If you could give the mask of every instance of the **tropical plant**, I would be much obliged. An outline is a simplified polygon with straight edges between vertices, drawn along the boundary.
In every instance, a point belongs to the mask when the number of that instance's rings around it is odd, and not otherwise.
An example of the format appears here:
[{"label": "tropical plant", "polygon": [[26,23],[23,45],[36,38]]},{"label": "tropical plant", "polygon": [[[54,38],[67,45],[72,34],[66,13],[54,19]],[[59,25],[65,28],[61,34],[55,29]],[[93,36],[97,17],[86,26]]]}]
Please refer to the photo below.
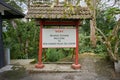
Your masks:
[{"label": "tropical plant", "polygon": [[[97,27],[96,28],[96,29],[101,36],[100,38],[99,36],[99,40],[106,46],[106,48],[108,55],[112,61],[118,61],[119,53],[120,52],[118,52],[120,48],[119,49],[120,45],[120,41],[119,43],[120,39],[119,33],[120,35],[119,31],[120,33],[120,20],[117,22],[115,21],[116,19],[115,15],[118,14],[120,14],[120,9],[118,8],[108,8],[104,13],[103,21],[97,21],[101,24]],[[102,12],[103,14],[103,11]]]},{"label": "tropical plant", "polygon": [[[43,52],[43,56],[46,56],[42,58],[45,58],[43,60],[47,62],[55,62],[61,59],[69,56],[72,55],[73,51],[73,49],[69,48],[57,48],[59,49],[51,48],[47,48],[49,49],[45,49]],[[44,55],[45,54],[47,55]]]},{"label": "tropical plant", "polygon": [[[11,58],[28,58],[28,57],[32,58],[34,57],[30,54],[37,53],[38,49],[38,42],[39,36],[38,38],[39,34],[39,27],[36,26],[34,22],[35,21],[25,22],[21,20],[15,20],[15,25],[17,25],[13,27],[13,24],[12,26],[11,21],[7,21],[9,25],[7,32],[3,33],[4,41],[5,44],[12,44],[10,45],[11,51]],[[28,54],[29,52],[30,56]],[[7,38],[6,36],[7,34]],[[8,41],[9,39],[9,43]]]}]

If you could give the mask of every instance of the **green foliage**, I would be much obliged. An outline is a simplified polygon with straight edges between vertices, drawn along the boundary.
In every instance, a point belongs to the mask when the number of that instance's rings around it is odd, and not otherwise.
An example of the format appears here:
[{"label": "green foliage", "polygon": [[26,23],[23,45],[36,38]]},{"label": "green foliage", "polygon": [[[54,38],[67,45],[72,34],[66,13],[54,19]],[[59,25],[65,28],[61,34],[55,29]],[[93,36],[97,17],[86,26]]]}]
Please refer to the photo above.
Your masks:
[{"label": "green foliage", "polygon": [[[120,30],[120,27],[119,29],[120,25],[119,26],[120,22],[119,20],[117,23],[115,15],[118,14],[120,14],[120,9],[118,8],[108,8],[108,9],[104,11],[103,10],[101,14],[100,12],[97,20],[98,24],[97,22],[98,27],[97,29],[99,33],[98,32],[98,36],[100,33],[101,38],[100,40],[103,44],[104,46],[105,44],[105,50],[106,48],[109,57],[112,61],[116,61],[117,60],[119,56],[118,54],[119,52],[118,53],[120,45],[119,39],[120,41],[120,36],[119,38],[120,32],[119,34]],[[103,16],[105,17],[102,17]]]},{"label": "green foliage", "polygon": [[101,54],[102,52],[102,54],[106,52],[106,49],[104,45],[101,45],[103,44],[99,41],[98,40],[95,50],[94,48],[94,53],[99,54]]},{"label": "green foliage", "polygon": [[[82,27],[79,29],[79,52],[81,53],[88,52],[92,52],[98,54],[105,53],[106,51],[105,47],[102,43],[101,44],[99,40],[97,43],[96,48],[93,48],[90,43],[90,25],[89,20],[84,20]],[[102,20],[101,19],[101,21],[102,21]]]},{"label": "green foliage", "polygon": [[4,32],[3,35],[4,41],[4,45],[11,45],[9,46],[11,49],[11,58],[19,59],[24,58],[29,58],[27,57],[31,58],[35,57],[37,55],[38,47],[39,31],[39,27],[35,25],[34,21],[29,22],[25,22],[21,20],[15,20],[16,26],[13,27],[11,24],[11,22],[7,21],[9,26],[7,28],[7,32]]},{"label": "green foliage", "polygon": [[81,37],[82,35],[83,33],[83,38],[85,36],[89,36],[90,32],[90,20],[83,20],[82,28],[80,30],[80,32],[79,30]]},{"label": "green foliage", "polygon": [[[3,33],[4,42],[4,46],[6,47],[10,47],[11,49],[11,58],[15,59],[28,58],[37,58],[38,56],[38,51],[39,33],[39,26],[36,26],[34,22],[35,21],[25,22],[21,20],[15,20],[16,26],[16,27],[12,25],[10,21],[7,21],[7,22],[9,26],[7,26],[8,31]],[[115,25],[116,25],[116,21],[115,14],[120,14],[120,9],[118,8],[109,8],[105,10],[97,9],[96,22],[97,20],[97,26],[108,38],[111,34],[112,36],[112,31]],[[93,52],[97,54],[104,53],[106,52],[106,47],[98,40],[96,48],[92,48],[90,44],[90,25],[89,20],[82,20],[85,22],[82,26],[79,31],[80,31],[79,36],[79,51],[80,53],[89,52]],[[70,53],[73,53],[73,49],[69,48],[63,48],[61,49],[46,49],[46,56],[47,56],[45,61],[49,61],[53,62],[58,61],[58,60],[68,56],[72,54]],[[4,0],[8,3],[20,10],[22,10],[20,6],[22,5],[22,2],[28,2],[24,0]],[[74,14],[74,8],[70,3],[70,6],[68,10],[70,14]],[[115,42],[115,37],[113,37],[108,39],[112,40],[112,46],[114,46]],[[120,31],[118,31],[118,34],[120,40]],[[90,6],[90,1],[88,0],[84,0],[87,1]],[[120,46],[119,44],[118,50],[120,53]],[[67,7],[68,5],[66,4],[63,6]],[[80,0],[78,0],[77,4],[78,4]],[[96,34],[99,36],[99,33]],[[113,47],[112,49],[114,49]],[[26,46],[27,45],[29,46]],[[44,55],[43,56],[44,58]]]},{"label": "green foliage", "polygon": [[102,10],[97,10],[97,17],[96,15],[97,19],[96,18],[97,22],[97,26],[100,30],[101,28],[101,32],[102,30],[104,34],[105,32],[106,35],[110,35],[109,34],[116,24],[116,20],[115,22],[116,18],[115,15],[118,14],[120,14],[120,9],[116,8],[109,8],[106,10],[104,10],[100,11]]},{"label": "green foliage", "polygon": [[72,48],[64,48],[62,49],[65,57],[69,56],[69,55],[73,54],[74,49]]},{"label": "green foliage", "polygon": [[90,46],[90,40],[88,36],[87,38],[87,36],[83,34],[79,34],[79,39],[80,37],[79,42],[79,49],[80,53],[88,52],[92,52],[93,51]]},{"label": "green foliage", "polygon": [[[51,62],[55,62],[70,55],[71,55],[71,54],[73,51],[73,49],[69,48],[56,48],[58,49],[52,48],[48,48],[46,51],[46,56],[47,56],[45,61]],[[43,54],[44,54],[44,53],[43,52]]]},{"label": "green foliage", "polygon": [[59,60],[59,54],[57,50],[58,49],[48,49],[46,53],[47,57],[47,60],[51,62],[54,62]]},{"label": "green foliage", "polygon": [[110,18],[114,18],[115,15],[120,14],[120,9],[115,7],[111,8],[109,8],[105,11],[105,15],[109,16],[108,17],[108,20]]}]

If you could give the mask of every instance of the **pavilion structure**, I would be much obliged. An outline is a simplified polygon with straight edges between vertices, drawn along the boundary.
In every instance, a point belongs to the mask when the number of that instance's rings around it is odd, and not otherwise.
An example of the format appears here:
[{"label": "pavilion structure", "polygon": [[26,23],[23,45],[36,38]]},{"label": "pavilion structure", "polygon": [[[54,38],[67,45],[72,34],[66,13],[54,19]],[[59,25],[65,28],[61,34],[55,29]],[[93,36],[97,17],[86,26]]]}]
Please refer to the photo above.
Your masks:
[{"label": "pavilion structure", "polygon": [[23,18],[25,15],[21,12],[18,10],[17,10],[8,4],[3,1],[5,0],[0,0],[0,67],[1,69],[4,65],[5,67],[5,60],[4,49],[3,44],[2,31],[2,21],[5,19],[10,19],[19,18]]},{"label": "pavilion structure", "polygon": [[81,24],[82,20],[86,19],[90,19],[92,18],[89,8],[85,7],[75,6],[74,5],[71,9],[70,6],[57,5],[52,6],[38,3],[34,4],[31,4],[28,10],[28,12],[26,18],[30,19],[34,19],[39,23],[40,27],[39,41],[39,45],[38,60],[38,64],[34,67],[39,68],[43,68],[44,66],[44,64],[42,62],[42,48],[44,48],[43,45],[42,41],[43,39],[41,38],[45,37],[41,35],[43,35],[43,28],[46,26],[71,26],[76,28],[76,40],[75,55],[75,61],[73,65],[72,63],[72,68],[77,69],[79,69],[81,66],[78,61],[79,47],[79,34],[78,30],[79,32],[79,27]]}]

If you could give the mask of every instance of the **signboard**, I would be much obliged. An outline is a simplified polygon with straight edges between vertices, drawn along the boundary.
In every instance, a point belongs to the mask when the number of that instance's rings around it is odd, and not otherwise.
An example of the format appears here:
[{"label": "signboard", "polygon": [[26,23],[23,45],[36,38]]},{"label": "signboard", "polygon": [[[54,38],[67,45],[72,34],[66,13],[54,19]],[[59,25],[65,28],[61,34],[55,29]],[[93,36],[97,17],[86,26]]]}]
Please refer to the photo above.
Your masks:
[{"label": "signboard", "polygon": [[42,38],[42,47],[45,48],[55,48],[70,47],[76,47],[76,29],[75,28],[73,29],[43,29]]}]

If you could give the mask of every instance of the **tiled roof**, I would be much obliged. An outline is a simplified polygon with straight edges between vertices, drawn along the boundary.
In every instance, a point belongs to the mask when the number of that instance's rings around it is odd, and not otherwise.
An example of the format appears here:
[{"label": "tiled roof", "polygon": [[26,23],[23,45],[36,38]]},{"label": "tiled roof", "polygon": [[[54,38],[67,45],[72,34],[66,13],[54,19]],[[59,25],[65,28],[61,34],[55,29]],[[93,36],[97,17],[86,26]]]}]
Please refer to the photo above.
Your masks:
[{"label": "tiled roof", "polygon": [[28,10],[28,14],[27,12],[26,18],[42,19],[90,19],[91,18],[91,14],[89,8],[85,7],[79,7],[81,6],[76,7],[72,7],[58,6],[50,7],[52,6],[38,4],[34,4],[33,6],[32,4]]}]

